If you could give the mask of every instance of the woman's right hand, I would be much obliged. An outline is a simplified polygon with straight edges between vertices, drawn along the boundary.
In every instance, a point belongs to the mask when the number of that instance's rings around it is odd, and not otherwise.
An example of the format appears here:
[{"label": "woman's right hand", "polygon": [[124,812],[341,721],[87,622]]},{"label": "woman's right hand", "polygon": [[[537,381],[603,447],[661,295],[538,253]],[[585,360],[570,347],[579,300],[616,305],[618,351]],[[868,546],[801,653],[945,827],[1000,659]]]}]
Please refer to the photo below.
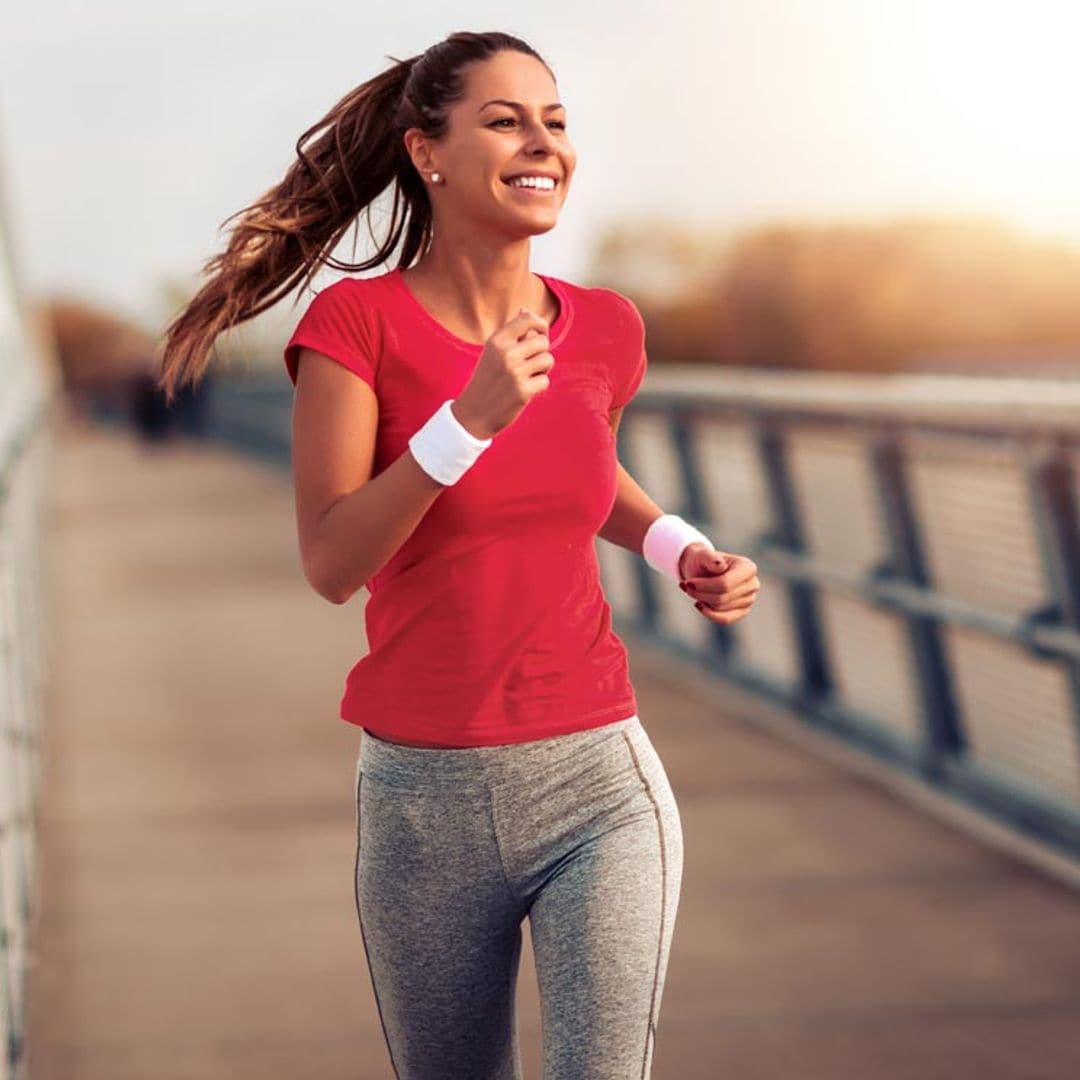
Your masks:
[{"label": "woman's right hand", "polygon": [[489,337],[468,383],[451,405],[451,410],[462,425],[477,438],[491,438],[513,422],[532,398],[550,386],[547,374],[554,365],[554,356],[549,352],[548,324],[543,317],[524,307],[517,314]]}]

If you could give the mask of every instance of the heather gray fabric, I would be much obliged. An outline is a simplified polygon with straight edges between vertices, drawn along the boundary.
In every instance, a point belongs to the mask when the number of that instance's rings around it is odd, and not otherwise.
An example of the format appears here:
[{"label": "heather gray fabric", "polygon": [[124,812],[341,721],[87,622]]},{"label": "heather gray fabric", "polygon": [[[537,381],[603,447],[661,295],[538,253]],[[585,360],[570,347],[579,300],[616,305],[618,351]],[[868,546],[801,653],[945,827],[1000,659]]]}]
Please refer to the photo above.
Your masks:
[{"label": "heather gray fabric", "polygon": [[683,836],[679,813],[664,767],[637,715],[597,728],[525,743],[451,749],[411,747],[378,739],[363,729],[356,773],[356,906],[368,967],[395,1076],[402,1080],[522,1080],[516,1035],[515,994],[524,919],[528,915],[542,1007],[544,1080],[642,1080],[649,1077],[682,876]]}]

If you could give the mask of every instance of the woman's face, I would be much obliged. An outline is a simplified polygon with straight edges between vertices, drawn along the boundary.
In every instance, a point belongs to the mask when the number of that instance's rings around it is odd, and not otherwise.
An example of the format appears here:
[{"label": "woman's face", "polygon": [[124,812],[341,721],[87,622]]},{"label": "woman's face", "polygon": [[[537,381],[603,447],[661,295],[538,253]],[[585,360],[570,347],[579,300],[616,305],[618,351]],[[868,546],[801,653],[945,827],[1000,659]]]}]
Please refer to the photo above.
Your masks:
[{"label": "woman's face", "polygon": [[[427,184],[436,223],[443,215],[517,236],[543,233],[555,226],[576,165],[576,153],[567,134],[567,110],[560,104],[555,83],[545,64],[529,55],[508,49],[468,67],[465,74],[466,95],[452,107],[444,139],[428,144],[427,154],[415,159],[426,181],[435,170],[445,182]],[[551,177],[555,186],[515,187],[507,182],[513,176]]]}]

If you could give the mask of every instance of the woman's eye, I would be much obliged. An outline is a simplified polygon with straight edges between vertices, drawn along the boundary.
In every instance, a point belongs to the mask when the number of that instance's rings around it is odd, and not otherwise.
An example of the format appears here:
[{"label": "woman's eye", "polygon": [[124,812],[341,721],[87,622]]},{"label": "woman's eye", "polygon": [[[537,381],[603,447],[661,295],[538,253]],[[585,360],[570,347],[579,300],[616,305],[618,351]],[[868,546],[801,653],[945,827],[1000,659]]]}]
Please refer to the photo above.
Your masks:
[{"label": "woman's eye", "polygon": [[[516,122],[515,118],[508,117],[504,117],[493,122],[490,126],[494,126],[505,122],[512,123]],[[552,121],[551,123],[558,128],[562,130],[566,129],[567,125],[565,121]]]}]

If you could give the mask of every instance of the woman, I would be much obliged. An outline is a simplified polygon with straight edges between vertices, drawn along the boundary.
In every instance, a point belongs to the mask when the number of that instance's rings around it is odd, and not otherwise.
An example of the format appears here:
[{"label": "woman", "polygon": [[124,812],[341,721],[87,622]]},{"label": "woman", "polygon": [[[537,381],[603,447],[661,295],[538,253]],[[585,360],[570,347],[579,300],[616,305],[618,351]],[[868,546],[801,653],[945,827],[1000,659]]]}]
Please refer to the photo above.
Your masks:
[{"label": "woman", "polygon": [[[530,238],[554,227],[577,162],[552,72],[531,46],[508,34],[459,32],[356,88],[300,139],[322,130],[276,188],[246,212],[225,253],[207,265],[216,274],[171,326],[163,383],[198,377],[215,334],[268,308],[323,263],[351,271],[375,268],[403,241],[398,267],[373,277],[345,277],[316,294],[285,348],[285,367],[294,384],[293,459],[299,541],[305,577],[321,596],[341,604],[366,585],[368,651],[348,674],[340,717],[362,728],[356,775],[355,903],[369,970],[395,1076],[413,1080],[481,1080],[522,1076],[513,1014],[523,918],[529,917],[542,1005],[545,1078],[648,1077],[681,883],[683,840],[678,810],[665,771],[638,717],[625,649],[612,630],[596,562],[596,535],[635,551],[695,595],[705,617],[728,624],[746,615],[759,586],[752,561],[718,553],[703,534],[657,506],[616,462],[614,430],[645,372],[644,326],[633,302],[611,289],[580,286],[529,270]],[[349,226],[391,184],[396,195],[388,239],[369,261],[344,266],[328,256]]]}]

